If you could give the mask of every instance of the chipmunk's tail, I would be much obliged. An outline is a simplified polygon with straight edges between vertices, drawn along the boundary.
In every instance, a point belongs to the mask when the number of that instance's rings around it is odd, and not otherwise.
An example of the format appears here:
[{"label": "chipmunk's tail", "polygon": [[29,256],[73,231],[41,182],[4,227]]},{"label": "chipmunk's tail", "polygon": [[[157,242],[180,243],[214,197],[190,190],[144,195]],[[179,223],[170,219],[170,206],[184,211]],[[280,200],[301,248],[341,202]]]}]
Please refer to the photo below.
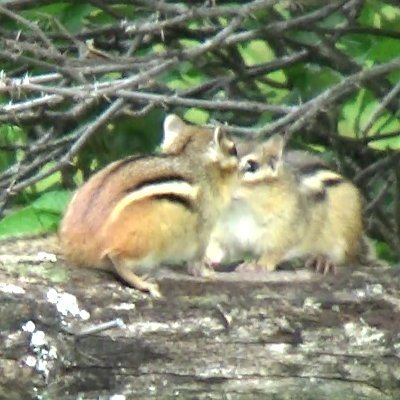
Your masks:
[{"label": "chipmunk's tail", "polygon": [[358,256],[358,262],[362,265],[370,267],[386,267],[389,265],[385,261],[378,258],[376,254],[375,248],[373,242],[367,235],[363,234],[360,240]]}]

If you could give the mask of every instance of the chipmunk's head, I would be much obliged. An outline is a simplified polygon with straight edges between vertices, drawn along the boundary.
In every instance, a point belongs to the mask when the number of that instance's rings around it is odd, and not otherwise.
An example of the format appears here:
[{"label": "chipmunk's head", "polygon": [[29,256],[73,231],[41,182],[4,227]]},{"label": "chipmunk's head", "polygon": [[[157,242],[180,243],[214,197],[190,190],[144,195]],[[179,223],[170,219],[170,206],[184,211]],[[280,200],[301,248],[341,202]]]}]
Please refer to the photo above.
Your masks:
[{"label": "chipmunk's head", "polygon": [[237,170],[238,160],[235,143],[231,140],[221,127],[217,127],[213,129],[209,128],[192,125],[186,123],[176,115],[172,114],[167,116],[164,122],[164,138],[161,147],[163,153],[172,155],[187,154],[195,158],[204,156],[206,159],[206,163],[213,164],[223,170]]},{"label": "chipmunk's head", "polygon": [[280,135],[274,135],[263,143],[253,152],[243,157],[240,162],[239,169],[242,181],[246,183],[259,182],[266,181],[266,182],[274,180],[279,174],[282,164],[284,144],[284,138]]}]

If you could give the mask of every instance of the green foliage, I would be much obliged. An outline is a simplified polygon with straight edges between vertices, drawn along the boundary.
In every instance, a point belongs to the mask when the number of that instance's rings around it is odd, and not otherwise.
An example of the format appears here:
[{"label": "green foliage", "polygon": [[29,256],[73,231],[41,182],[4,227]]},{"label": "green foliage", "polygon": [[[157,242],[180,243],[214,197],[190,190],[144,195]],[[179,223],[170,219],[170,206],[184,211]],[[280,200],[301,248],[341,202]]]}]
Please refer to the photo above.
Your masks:
[{"label": "green foliage", "polygon": [[307,100],[321,93],[326,89],[340,81],[340,76],[334,71],[328,68],[321,67],[320,65],[314,64],[306,64],[292,67],[287,70],[287,76],[294,88],[287,96],[291,103],[297,104],[300,99]]},{"label": "green foliage", "polygon": [[0,222],[0,237],[5,237],[26,234],[36,234],[48,232],[56,230],[61,216],[71,196],[71,193],[67,191],[55,191],[42,194],[38,199],[27,206],[22,208],[3,218]]},{"label": "green foliage", "polygon": [[397,260],[396,253],[395,255],[393,251],[388,244],[382,241],[377,241],[376,243],[375,241],[376,256],[380,259],[386,260],[388,262],[392,264],[395,264]]},{"label": "green foliage", "polygon": [[[338,129],[340,134],[346,136],[353,137],[356,132],[362,132],[368,123],[373,112],[379,107],[379,103],[373,95],[372,93],[364,89],[363,89],[346,101],[341,108],[341,114]],[[386,111],[382,111],[382,113],[372,126],[369,135],[370,136],[393,132],[400,130],[400,118],[396,118]],[[400,136],[398,136],[393,138],[374,141],[373,146],[377,148],[384,149],[389,146],[393,149],[400,149]]]},{"label": "green foliage", "polygon": [[21,155],[21,151],[18,150],[18,146],[23,145],[26,140],[26,136],[23,130],[14,125],[4,124],[0,126],[0,150],[0,168],[0,172],[5,170],[15,164],[18,160]]},{"label": "green foliage", "polygon": [[265,41],[259,40],[251,40],[240,47],[241,54],[246,65],[251,65],[249,66],[255,65],[274,60],[275,59],[275,55],[273,51],[270,47]]},{"label": "green foliage", "polygon": [[92,137],[86,144],[83,150],[78,156],[79,160],[77,163],[80,166],[84,165],[91,171],[96,170],[117,159],[125,157],[132,154],[141,153],[149,153],[153,151],[161,139],[162,123],[165,114],[161,109],[156,109],[141,117],[122,116],[114,120],[103,129],[99,134]]},{"label": "green foliage", "polygon": [[[206,100],[252,100],[273,105],[301,105],[335,85],[358,68],[366,69],[398,57],[400,53],[400,41],[396,34],[382,34],[376,30],[397,32],[400,25],[400,7],[383,0],[365,0],[355,19],[358,29],[345,31],[350,17],[344,12],[334,12],[317,22],[276,33],[264,28],[271,22],[281,27],[295,18],[324,6],[324,1],[279,1],[272,9],[260,9],[243,18],[243,25],[234,33],[238,36],[249,33],[247,39],[205,53],[193,60],[185,56],[185,52],[193,50],[207,42],[207,33],[216,27],[227,27],[232,18],[224,16],[205,18],[190,18],[177,27],[161,29],[156,32],[120,37],[127,32],[117,30],[126,23],[139,26],[145,21],[148,25],[170,18],[168,12],[149,13],[149,5],[104,3],[101,7],[95,2],[58,2],[35,6],[18,13],[33,25],[30,26],[11,18],[2,18],[3,34],[9,33],[7,40],[15,39],[15,31],[23,37],[38,33],[32,28],[34,24],[44,32],[61,54],[73,55],[72,64],[82,62],[81,47],[85,48],[91,32],[104,30],[93,45],[110,55],[109,63],[127,62],[133,69],[107,70],[101,74],[85,75],[86,83],[108,83],[142,71],[142,67],[135,68],[135,62],[158,54],[160,62],[176,56],[180,63],[134,89],[171,95],[176,92],[183,95],[215,79],[217,89],[213,91],[196,91],[186,96]],[[163,120],[166,110],[176,112],[193,123],[204,124],[215,118],[229,123],[251,127],[265,127],[278,116],[270,112],[234,111],[174,107],[157,100],[155,108],[141,116],[119,115],[93,135],[73,160],[69,178],[66,171],[55,173],[27,188],[16,197],[17,210],[0,220],[0,236],[22,233],[36,233],[55,229],[70,194],[62,189],[81,183],[96,170],[116,159],[135,153],[153,152],[160,140]],[[381,104],[381,99],[376,91],[360,87],[334,107],[337,117],[334,128],[341,136],[358,140]],[[30,161],[28,149],[37,139],[31,125],[17,119],[0,125],[0,173],[12,170],[21,161]],[[0,68],[9,77],[27,77],[55,72],[39,62],[26,67],[25,61],[17,65],[13,57],[1,57]],[[400,131],[400,114],[383,108],[366,133],[367,138]],[[82,124],[93,120],[115,99],[111,93],[110,98],[106,96],[79,121],[60,122],[56,135],[58,139],[72,132]],[[304,49],[310,49],[310,54],[301,62],[294,62],[281,67],[262,70],[265,66],[289,57]],[[400,150],[400,135],[373,141],[369,146],[382,152],[387,148]],[[31,93],[12,93],[0,92],[0,106],[30,99]],[[333,60],[315,50],[327,43],[337,53]],[[68,110],[78,99],[70,98],[50,111],[59,112]],[[400,71],[395,71],[386,77],[389,87],[400,81]],[[40,39],[35,39],[23,55],[34,58],[35,46],[40,47]],[[54,166],[57,160],[51,159],[41,165],[38,172],[43,172]],[[219,4],[235,8],[242,7],[247,2],[223,2]],[[137,38],[141,44],[128,56],[128,48]],[[69,65],[59,64],[53,55],[48,59],[58,67],[68,69]],[[132,111],[139,110],[145,103],[132,101]],[[326,146],[317,143],[316,147],[322,152],[332,155]],[[335,29],[343,29],[332,42],[329,35]],[[309,145],[300,135],[294,141],[303,145]],[[96,57],[88,62],[89,67],[96,68]],[[187,3],[165,2],[165,7],[177,5]],[[258,67],[264,72],[258,75],[253,73]],[[65,76],[65,80],[74,80],[76,76]],[[45,132],[50,127],[45,122],[42,127]],[[342,60],[352,59],[350,65]],[[280,47],[285,40],[285,50]]]},{"label": "green foliage", "polygon": [[189,108],[184,114],[184,118],[192,123],[201,125],[206,124],[209,118],[209,113],[195,108]]}]

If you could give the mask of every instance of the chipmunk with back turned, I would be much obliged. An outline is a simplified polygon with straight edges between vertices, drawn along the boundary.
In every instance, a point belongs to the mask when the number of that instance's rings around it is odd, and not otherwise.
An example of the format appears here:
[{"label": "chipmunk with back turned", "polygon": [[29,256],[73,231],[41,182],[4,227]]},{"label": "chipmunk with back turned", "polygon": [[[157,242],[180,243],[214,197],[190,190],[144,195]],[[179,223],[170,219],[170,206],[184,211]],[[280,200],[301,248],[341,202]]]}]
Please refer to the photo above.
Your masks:
[{"label": "chipmunk with back turned", "polygon": [[336,265],[354,262],[363,258],[362,252],[366,250],[362,219],[362,199],[359,191],[352,183],[336,172],[329,169],[318,157],[309,155],[304,152],[292,152],[284,153],[284,141],[282,136],[274,135],[251,153],[242,157],[240,163],[240,182],[233,192],[230,205],[223,213],[213,231],[206,253],[206,262],[214,266],[226,261],[232,261],[250,257],[255,263],[244,263],[239,269],[264,269],[273,272],[279,263],[298,257],[307,257],[306,264],[321,272],[335,271]]},{"label": "chipmunk with back turned", "polygon": [[220,128],[212,129],[188,125],[175,115],[169,115],[164,122],[164,141],[162,146],[164,154],[148,156],[133,156],[113,163],[96,173],[76,192],[69,205],[61,225],[59,233],[62,247],[68,260],[78,266],[107,269],[112,271],[134,288],[148,292],[155,297],[160,296],[158,286],[139,277],[136,273],[146,273],[149,269],[162,263],[175,264],[186,262],[195,263],[191,273],[204,273],[202,261],[209,235],[223,207],[229,202],[231,188],[237,178],[238,161],[235,145]]}]

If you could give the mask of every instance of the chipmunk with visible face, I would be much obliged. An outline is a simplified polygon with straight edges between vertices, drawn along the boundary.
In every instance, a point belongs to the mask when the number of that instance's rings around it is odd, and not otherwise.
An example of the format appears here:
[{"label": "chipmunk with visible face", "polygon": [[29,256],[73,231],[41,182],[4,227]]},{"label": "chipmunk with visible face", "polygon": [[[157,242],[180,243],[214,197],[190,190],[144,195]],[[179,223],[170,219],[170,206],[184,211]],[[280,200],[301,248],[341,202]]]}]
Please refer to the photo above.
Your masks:
[{"label": "chipmunk with visible face", "polygon": [[68,260],[78,266],[98,268],[111,270],[134,288],[148,292],[155,297],[160,296],[158,286],[139,277],[136,273],[146,273],[149,269],[162,263],[173,264],[192,262],[196,266],[191,272],[202,273],[202,260],[209,236],[215,222],[223,207],[229,202],[231,188],[237,178],[238,161],[235,145],[220,128],[212,129],[188,125],[175,115],[169,115],[164,122],[164,141],[162,147],[164,154],[149,156],[134,156],[112,163],[91,177],[75,194],[68,207],[59,232],[62,247]]},{"label": "chipmunk with visible face", "polygon": [[253,152],[242,157],[240,163],[240,182],[233,192],[231,203],[222,215],[213,232],[206,253],[206,262],[215,266],[226,260],[240,260],[247,257],[255,260],[255,264],[244,264],[244,269],[261,268],[270,271],[275,270],[278,264],[284,261],[299,257],[308,257],[306,264],[314,267],[321,272],[335,271],[335,265],[355,262],[363,249],[362,201],[358,189],[341,175],[327,168],[318,157],[295,151],[284,154],[284,141],[282,136],[275,135],[262,144]]}]

